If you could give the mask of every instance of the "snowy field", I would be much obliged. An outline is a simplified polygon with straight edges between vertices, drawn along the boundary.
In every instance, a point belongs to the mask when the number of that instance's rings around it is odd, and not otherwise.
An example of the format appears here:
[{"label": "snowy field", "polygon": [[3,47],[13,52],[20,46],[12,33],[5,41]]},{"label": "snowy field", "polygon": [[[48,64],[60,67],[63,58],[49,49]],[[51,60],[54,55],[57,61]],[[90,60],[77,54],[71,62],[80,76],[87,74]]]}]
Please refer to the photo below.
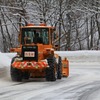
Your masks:
[{"label": "snowy field", "polygon": [[57,82],[46,82],[45,79],[30,79],[29,81],[17,82],[13,82],[10,77],[10,64],[12,57],[16,55],[15,53],[0,53],[0,100],[100,100],[100,51],[66,51],[62,52],[56,51],[62,58],[67,57],[70,63],[70,76],[67,78],[63,78],[60,80],[55,81]]}]

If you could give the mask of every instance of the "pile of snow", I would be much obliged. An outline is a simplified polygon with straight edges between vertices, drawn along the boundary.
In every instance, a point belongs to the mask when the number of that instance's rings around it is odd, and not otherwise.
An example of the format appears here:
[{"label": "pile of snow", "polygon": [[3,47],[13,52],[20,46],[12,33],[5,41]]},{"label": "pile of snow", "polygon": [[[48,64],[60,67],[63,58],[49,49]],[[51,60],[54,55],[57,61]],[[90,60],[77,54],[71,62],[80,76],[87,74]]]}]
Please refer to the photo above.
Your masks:
[{"label": "pile of snow", "polygon": [[[100,51],[96,51],[92,50],[91,51],[85,50],[83,51],[56,51],[55,53],[59,54],[62,58],[67,57],[70,62],[70,63],[74,62],[78,63],[76,62],[84,62],[84,63],[88,62],[91,63],[89,62],[95,63],[96,62],[100,63]],[[15,53],[1,53],[0,51],[0,68],[5,67],[9,67],[11,62],[11,59],[17,54]]]},{"label": "pile of snow", "polygon": [[83,50],[81,51],[55,51],[55,53],[57,53],[61,56],[66,56],[70,57],[75,56],[75,57],[82,56],[100,56],[100,51],[98,50],[99,51],[95,50]]},{"label": "pile of snow", "polygon": [[99,51],[92,50],[88,51],[90,50],[84,50],[80,51],[56,51],[55,53],[59,54],[60,56],[64,58],[65,57],[67,57],[70,62],[100,62],[100,51],[98,50]]},{"label": "pile of snow", "polygon": [[3,53],[0,52],[0,68],[9,67],[11,62],[11,59]]},{"label": "pile of snow", "polygon": [[3,53],[11,59],[16,56],[17,53]]}]

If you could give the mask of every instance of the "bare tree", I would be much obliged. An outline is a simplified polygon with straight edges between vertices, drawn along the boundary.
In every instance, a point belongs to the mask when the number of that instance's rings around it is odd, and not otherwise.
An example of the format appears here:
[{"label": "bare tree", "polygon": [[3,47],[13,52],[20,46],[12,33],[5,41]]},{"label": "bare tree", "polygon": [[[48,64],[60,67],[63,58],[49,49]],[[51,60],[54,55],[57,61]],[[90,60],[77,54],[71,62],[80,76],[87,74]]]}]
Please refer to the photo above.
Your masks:
[{"label": "bare tree", "polygon": [[54,0],[0,0],[0,34],[1,32],[0,38],[2,42],[0,45],[2,47],[2,51],[7,52],[8,52],[10,48],[15,46],[18,44],[17,40],[18,42],[19,25],[22,23],[25,24],[29,23],[27,22],[40,23],[41,21],[45,23],[56,27],[56,30],[58,34],[58,39],[56,40],[56,44],[58,44],[60,48],[60,50],[76,50],[91,49],[95,49],[94,45],[95,46],[100,47],[100,9],[99,4],[100,6],[100,1],[98,0]]}]

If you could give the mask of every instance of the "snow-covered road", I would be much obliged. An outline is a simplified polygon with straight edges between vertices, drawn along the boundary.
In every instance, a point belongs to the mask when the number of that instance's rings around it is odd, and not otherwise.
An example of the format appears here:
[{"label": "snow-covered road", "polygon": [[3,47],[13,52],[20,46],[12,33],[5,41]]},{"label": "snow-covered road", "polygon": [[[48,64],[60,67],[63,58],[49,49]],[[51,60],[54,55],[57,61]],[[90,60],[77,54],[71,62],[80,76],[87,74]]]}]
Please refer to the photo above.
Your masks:
[{"label": "snow-covered road", "polygon": [[[80,55],[78,54],[77,58],[74,54],[72,58],[69,54],[68,57],[70,60],[70,76],[67,78],[63,78],[60,80],[55,81],[57,82],[46,82],[45,79],[31,79],[28,81],[24,80],[23,82],[13,82],[10,77],[9,71],[9,67],[7,68],[6,69],[8,73],[4,74],[4,76],[0,77],[0,100],[100,100],[100,61],[99,63],[100,56],[99,52],[96,56],[96,52],[92,58],[93,53],[92,56],[90,53],[89,56],[87,58],[82,54],[84,53],[79,53],[82,55],[78,56]],[[4,73],[5,69],[0,72]],[[85,62],[85,58],[86,58],[86,61]]]}]

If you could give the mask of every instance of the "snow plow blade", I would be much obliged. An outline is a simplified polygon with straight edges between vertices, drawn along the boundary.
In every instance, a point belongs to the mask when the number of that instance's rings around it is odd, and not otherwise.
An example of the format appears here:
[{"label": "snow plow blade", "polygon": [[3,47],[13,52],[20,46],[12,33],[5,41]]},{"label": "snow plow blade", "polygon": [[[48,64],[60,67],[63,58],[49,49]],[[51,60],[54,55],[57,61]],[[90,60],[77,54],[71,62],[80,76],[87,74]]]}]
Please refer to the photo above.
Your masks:
[{"label": "snow plow blade", "polygon": [[66,57],[63,61],[62,59],[62,76],[64,77],[68,77],[69,75],[69,62]]}]

